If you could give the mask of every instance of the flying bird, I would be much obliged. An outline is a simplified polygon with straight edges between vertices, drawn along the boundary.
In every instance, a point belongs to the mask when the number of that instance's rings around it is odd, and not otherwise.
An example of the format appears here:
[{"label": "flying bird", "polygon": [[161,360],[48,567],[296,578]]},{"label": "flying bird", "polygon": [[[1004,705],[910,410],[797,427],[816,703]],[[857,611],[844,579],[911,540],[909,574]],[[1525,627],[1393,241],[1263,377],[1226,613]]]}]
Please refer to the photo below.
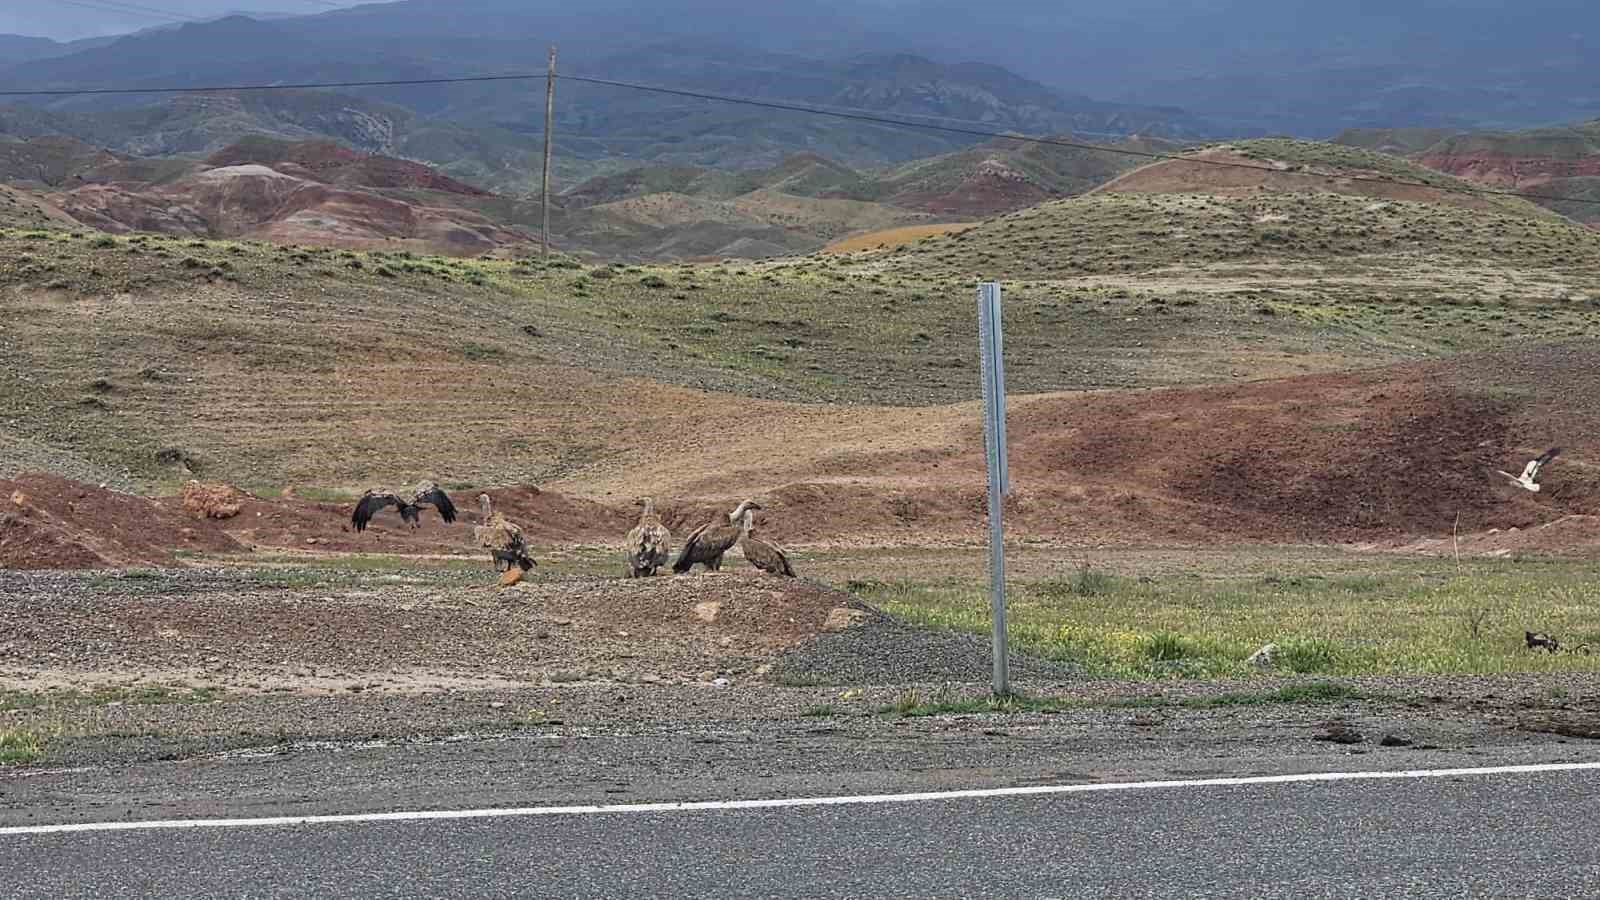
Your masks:
[{"label": "flying bird", "polygon": [[743,517],[744,536],[739,544],[742,553],[753,566],[767,573],[791,578],[796,577],[786,553],[776,545],[754,535],[753,512],[747,509]]},{"label": "flying bird", "polygon": [[391,506],[398,507],[403,521],[415,529],[420,527],[420,507],[424,505],[435,506],[445,523],[453,523],[456,519],[456,511],[447,494],[432,481],[420,484],[408,495],[402,495],[383,488],[373,488],[366,491],[357,503],[352,515],[351,522],[357,532],[363,532],[377,512]]},{"label": "flying bird", "polygon": [[538,564],[528,555],[526,542],[520,527],[493,510],[490,497],[486,493],[478,495],[483,524],[476,527],[473,532],[481,548],[489,550],[497,571],[506,572],[514,565],[525,573]]},{"label": "flying bird", "polygon": [[1539,492],[1542,488],[1537,482],[1537,478],[1545,466],[1555,459],[1561,452],[1559,446],[1548,450],[1539,457],[1528,462],[1520,476],[1516,476],[1502,470],[1497,471],[1521,487],[1531,492]]},{"label": "flying bird", "polygon": [[627,553],[628,573],[631,578],[654,576],[659,568],[668,564],[671,557],[671,535],[656,512],[652,498],[644,497],[635,502],[643,508],[637,524],[627,535]]},{"label": "flying bird", "polygon": [[724,554],[747,535],[750,520],[746,515],[748,511],[762,508],[753,501],[745,500],[731,513],[702,526],[688,536],[677,560],[673,565],[673,571],[678,574],[689,573],[696,564],[703,564],[707,571],[716,572],[720,570]]}]

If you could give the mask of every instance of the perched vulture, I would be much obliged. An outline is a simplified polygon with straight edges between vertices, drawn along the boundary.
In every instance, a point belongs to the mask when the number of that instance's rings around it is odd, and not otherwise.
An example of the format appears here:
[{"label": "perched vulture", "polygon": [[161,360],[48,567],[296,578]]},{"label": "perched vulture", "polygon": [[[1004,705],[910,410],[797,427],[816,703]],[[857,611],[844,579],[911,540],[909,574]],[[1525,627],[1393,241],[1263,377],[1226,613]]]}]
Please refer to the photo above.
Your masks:
[{"label": "perched vulture", "polygon": [[679,556],[673,567],[674,572],[680,574],[688,573],[697,564],[703,564],[708,571],[720,571],[723,555],[746,535],[750,520],[746,516],[747,511],[762,508],[753,501],[745,500],[731,514],[702,526],[687,537]]},{"label": "perched vulture", "polygon": [[636,502],[642,509],[638,524],[627,534],[627,558],[629,578],[654,576],[659,568],[668,564],[671,557],[671,535],[654,509],[653,498],[645,497]]},{"label": "perched vulture", "polygon": [[1531,492],[1539,492],[1542,488],[1536,481],[1543,468],[1556,458],[1561,452],[1561,448],[1557,447],[1548,450],[1539,457],[1528,462],[1520,476],[1515,476],[1502,470],[1498,472],[1510,479],[1519,486]]},{"label": "perched vulture", "polygon": [[788,577],[796,577],[793,569],[785,552],[778,546],[755,536],[752,511],[748,510],[744,513],[743,522],[744,536],[739,543],[740,549],[747,561],[757,568],[770,574]]},{"label": "perched vulture", "polygon": [[419,485],[406,497],[383,488],[368,489],[360,499],[352,515],[352,524],[358,533],[364,531],[376,513],[390,506],[398,507],[403,521],[415,528],[420,527],[420,506],[433,505],[447,524],[456,521],[456,510],[446,493],[435,483],[430,481]]},{"label": "perched vulture", "polygon": [[520,528],[502,515],[493,512],[491,500],[487,494],[480,494],[478,499],[484,523],[473,530],[480,546],[490,551],[498,572],[506,572],[515,564],[525,573],[537,564],[528,554],[525,540]]}]

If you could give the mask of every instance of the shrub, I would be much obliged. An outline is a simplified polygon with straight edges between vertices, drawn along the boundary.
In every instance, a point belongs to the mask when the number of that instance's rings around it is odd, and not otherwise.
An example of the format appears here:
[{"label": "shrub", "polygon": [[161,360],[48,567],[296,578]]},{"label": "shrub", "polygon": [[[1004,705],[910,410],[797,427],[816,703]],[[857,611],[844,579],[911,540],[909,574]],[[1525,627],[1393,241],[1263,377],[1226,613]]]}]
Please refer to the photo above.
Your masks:
[{"label": "shrub", "polygon": [[1311,674],[1331,672],[1337,667],[1340,655],[1338,646],[1331,641],[1323,639],[1296,639],[1283,642],[1280,646],[1279,661],[1280,666],[1287,671],[1299,674]]},{"label": "shrub", "polygon": [[1169,632],[1161,632],[1152,635],[1148,655],[1153,662],[1174,661],[1184,659],[1192,655],[1187,641],[1180,635]]}]

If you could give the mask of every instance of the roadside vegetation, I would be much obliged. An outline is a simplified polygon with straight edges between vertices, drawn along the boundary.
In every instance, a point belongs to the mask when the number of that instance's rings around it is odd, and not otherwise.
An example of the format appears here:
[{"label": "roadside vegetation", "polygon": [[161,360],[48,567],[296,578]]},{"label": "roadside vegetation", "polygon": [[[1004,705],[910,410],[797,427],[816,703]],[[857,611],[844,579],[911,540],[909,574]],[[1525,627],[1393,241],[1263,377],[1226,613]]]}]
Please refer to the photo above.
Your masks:
[{"label": "roadside vegetation", "polygon": [[[1590,566],[1573,561],[1473,561],[1458,571],[1447,565],[1371,574],[1129,577],[1086,568],[1065,577],[1012,582],[1008,598],[1012,640],[1023,651],[1080,664],[1093,675],[1140,679],[1245,676],[1261,673],[1340,676],[1527,672],[1600,671],[1600,630],[1594,626],[1591,603],[1595,583]],[[856,585],[862,598],[896,615],[932,627],[988,634],[989,600],[983,583],[954,579],[935,582],[901,581]],[[1553,634],[1575,652],[1551,654],[1526,649],[1524,630]],[[1268,643],[1277,645],[1276,664],[1262,669],[1246,661]]]},{"label": "roadside vegetation", "polygon": [[931,690],[909,689],[891,703],[877,710],[878,714],[902,718],[917,718],[947,715],[1053,713],[1096,708],[1129,709],[1213,709],[1231,707],[1285,705],[1328,705],[1367,699],[1368,695],[1351,686],[1329,681],[1317,681],[1258,691],[1238,691],[1174,698],[1159,695],[1106,699],[1081,699],[1069,697],[1031,696],[1020,692],[1001,696],[963,694],[948,686]]},{"label": "roadside vegetation", "polygon": [[23,765],[36,762],[42,758],[51,739],[46,730],[33,726],[12,726],[0,725],[0,767],[11,765]]}]

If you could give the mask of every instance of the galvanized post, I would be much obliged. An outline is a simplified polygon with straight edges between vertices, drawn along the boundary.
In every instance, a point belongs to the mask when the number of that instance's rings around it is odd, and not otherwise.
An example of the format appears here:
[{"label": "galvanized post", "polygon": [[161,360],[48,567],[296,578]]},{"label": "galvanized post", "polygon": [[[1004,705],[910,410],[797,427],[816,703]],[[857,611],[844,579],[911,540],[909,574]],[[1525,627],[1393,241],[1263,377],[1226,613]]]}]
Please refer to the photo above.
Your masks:
[{"label": "galvanized post", "polygon": [[993,691],[998,696],[1009,695],[1008,639],[1006,619],[1003,532],[1003,499],[1010,491],[1006,445],[1001,286],[996,281],[979,285],[978,303],[983,381],[991,555],[991,585],[993,640]]}]

